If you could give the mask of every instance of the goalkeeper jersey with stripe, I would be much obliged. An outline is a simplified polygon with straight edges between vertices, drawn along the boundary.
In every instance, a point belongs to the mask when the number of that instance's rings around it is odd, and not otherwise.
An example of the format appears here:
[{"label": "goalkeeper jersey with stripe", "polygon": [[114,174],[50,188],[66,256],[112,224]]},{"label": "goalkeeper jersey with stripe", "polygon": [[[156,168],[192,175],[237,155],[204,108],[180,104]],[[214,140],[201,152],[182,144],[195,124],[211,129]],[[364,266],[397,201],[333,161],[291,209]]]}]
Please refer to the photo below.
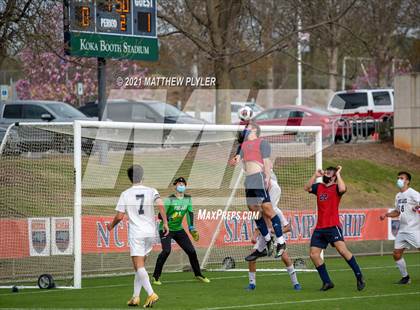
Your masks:
[{"label": "goalkeeper jersey with stripe", "polygon": [[[174,194],[164,200],[164,205],[167,216],[168,222],[168,226],[170,231],[178,231],[183,229],[182,224],[184,216],[189,212],[193,213],[192,204],[192,200],[190,195],[184,194],[184,198],[179,198]],[[161,221],[159,228],[159,230],[163,230],[163,224]],[[191,224],[189,216],[187,216],[188,225],[190,226]]]}]

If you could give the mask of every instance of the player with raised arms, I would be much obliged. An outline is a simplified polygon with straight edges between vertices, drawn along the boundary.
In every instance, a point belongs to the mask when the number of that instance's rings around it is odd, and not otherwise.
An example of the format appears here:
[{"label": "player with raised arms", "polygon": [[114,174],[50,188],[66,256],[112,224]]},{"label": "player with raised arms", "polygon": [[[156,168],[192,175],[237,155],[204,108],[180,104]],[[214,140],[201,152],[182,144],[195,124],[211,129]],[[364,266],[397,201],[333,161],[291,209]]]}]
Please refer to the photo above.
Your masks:
[{"label": "player with raised arms", "polygon": [[401,190],[396,194],[395,201],[395,209],[386,213],[379,218],[383,220],[387,217],[400,217],[400,226],[395,241],[393,255],[394,260],[401,274],[402,278],[396,284],[409,284],[411,281],[407,269],[406,263],[403,257],[404,250],[413,247],[420,251],[420,193],[410,187],[411,179],[410,173],[403,171],[398,173],[396,185]]},{"label": "player with raised arms", "polygon": [[[231,161],[232,164],[237,164],[242,158],[244,170],[246,175],[245,182],[245,190],[248,209],[252,211],[260,211],[271,220],[276,238],[276,252],[275,257],[279,258],[283,253],[286,248],[286,244],[283,235],[280,219],[275,212],[271,203],[269,192],[271,187],[272,171],[272,164],[270,159],[271,153],[271,147],[269,143],[260,137],[260,128],[255,122],[249,122],[238,140],[240,144],[238,148],[238,153]],[[270,245],[271,235],[262,215],[259,219],[255,220],[257,226],[268,245]],[[247,257],[246,260],[252,260],[267,254],[256,249],[255,253],[251,253],[252,257]]]},{"label": "player with raised arms", "polygon": [[159,255],[156,264],[153,275],[153,284],[160,285],[163,283],[159,280],[164,265],[171,252],[172,238],[181,247],[188,256],[190,263],[196,279],[204,283],[208,283],[211,281],[204,276],[201,272],[197,254],[192,243],[189,238],[182,225],[184,216],[186,216],[189,230],[191,235],[195,241],[199,241],[199,234],[194,226],[194,217],[192,203],[192,197],[185,193],[187,183],[184,177],[178,177],[173,183],[176,192],[164,200],[165,210],[168,218],[169,234],[164,235],[163,226],[163,222],[160,223],[159,233],[162,246],[162,251]]},{"label": "player with raised arms", "polygon": [[[336,167],[328,167],[325,171],[317,170],[305,185],[304,190],[317,196],[317,224],[311,237],[310,246],[310,257],[316,268],[323,283],[320,291],[325,291],[335,287],[328,274],[326,266],[321,256],[322,250],[327,248],[330,243],[346,261],[353,271],[357,281],[357,290],[364,290],[365,284],[361,270],[354,256],[348,249],[344,241],[339,216],[339,205],[341,198],[347,190],[341,174],[342,166]],[[316,179],[322,177],[323,182],[316,183]]]},{"label": "player with raised arms", "polygon": [[140,165],[133,165],[127,170],[128,176],[132,184],[132,186],[121,194],[115,210],[117,211],[112,223],[106,225],[110,232],[127,214],[129,222],[128,239],[133,266],[135,271],[134,288],[133,296],[127,303],[128,306],[138,306],[140,303],[140,294],[142,286],[148,294],[144,307],[152,307],[159,299],[158,295],[154,292],[149,280],[149,276],[145,268],[145,263],[147,255],[151,252],[156,232],[156,221],[153,207],[157,207],[163,221],[163,227],[164,235],[168,235],[169,231],[167,218],[162,200],[157,190],[143,185],[142,182],[144,170]]}]

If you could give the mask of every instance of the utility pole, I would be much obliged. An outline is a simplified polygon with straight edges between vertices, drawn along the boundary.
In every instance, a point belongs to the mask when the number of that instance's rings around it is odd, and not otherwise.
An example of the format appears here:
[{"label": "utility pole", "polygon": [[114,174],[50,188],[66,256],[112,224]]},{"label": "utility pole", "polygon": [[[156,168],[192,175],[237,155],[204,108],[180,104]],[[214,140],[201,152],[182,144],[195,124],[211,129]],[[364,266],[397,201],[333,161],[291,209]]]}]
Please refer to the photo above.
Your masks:
[{"label": "utility pole", "polygon": [[297,61],[298,59],[297,68],[297,83],[298,93],[296,101],[296,105],[302,105],[302,52],[301,35],[302,37],[301,28],[302,30],[301,19],[299,15],[298,17],[298,32],[297,53]]}]

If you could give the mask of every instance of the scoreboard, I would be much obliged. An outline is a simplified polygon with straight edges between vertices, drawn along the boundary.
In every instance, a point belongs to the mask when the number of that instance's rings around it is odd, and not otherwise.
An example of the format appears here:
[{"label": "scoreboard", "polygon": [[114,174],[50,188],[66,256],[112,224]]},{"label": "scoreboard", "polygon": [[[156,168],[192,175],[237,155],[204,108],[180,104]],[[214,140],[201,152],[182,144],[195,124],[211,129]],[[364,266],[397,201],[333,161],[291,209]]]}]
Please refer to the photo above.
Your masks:
[{"label": "scoreboard", "polygon": [[143,60],[155,61],[158,57],[158,52],[157,31],[156,27],[157,21],[157,13],[156,0],[64,0],[64,28],[65,46],[67,54],[77,56]]}]

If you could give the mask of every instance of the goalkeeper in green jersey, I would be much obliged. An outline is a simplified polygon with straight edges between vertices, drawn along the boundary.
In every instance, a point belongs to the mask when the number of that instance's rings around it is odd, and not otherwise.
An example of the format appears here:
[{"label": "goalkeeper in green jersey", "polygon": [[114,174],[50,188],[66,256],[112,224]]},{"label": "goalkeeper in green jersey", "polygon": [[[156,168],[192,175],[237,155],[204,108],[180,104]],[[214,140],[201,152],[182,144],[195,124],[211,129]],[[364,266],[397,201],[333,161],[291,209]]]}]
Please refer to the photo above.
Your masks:
[{"label": "goalkeeper in green jersey", "polygon": [[171,252],[171,242],[173,238],[184,251],[188,255],[190,263],[196,278],[200,281],[206,283],[210,283],[209,279],[202,275],[199,264],[196,252],[193,245],[183,227],[182,224],[184,216],[187,215],[187,220],[190,233],[195,241],[199,241],[199,235],[194,226],[194,219],[191,196],[184,193],[186,188],[187,182],[183,177],[178,177],[173,184],[175,186],[176,192],[164,200],[164,205],[168,221],[169,230],[169,234],[165,235],[163,231],[163,226],[162,221],[159,228],[159,233],[162,247],[162,251],[159,255],[156,264],[153,275],[153,284],[158,285],[163,284],[159,280],[164,265]]}]

